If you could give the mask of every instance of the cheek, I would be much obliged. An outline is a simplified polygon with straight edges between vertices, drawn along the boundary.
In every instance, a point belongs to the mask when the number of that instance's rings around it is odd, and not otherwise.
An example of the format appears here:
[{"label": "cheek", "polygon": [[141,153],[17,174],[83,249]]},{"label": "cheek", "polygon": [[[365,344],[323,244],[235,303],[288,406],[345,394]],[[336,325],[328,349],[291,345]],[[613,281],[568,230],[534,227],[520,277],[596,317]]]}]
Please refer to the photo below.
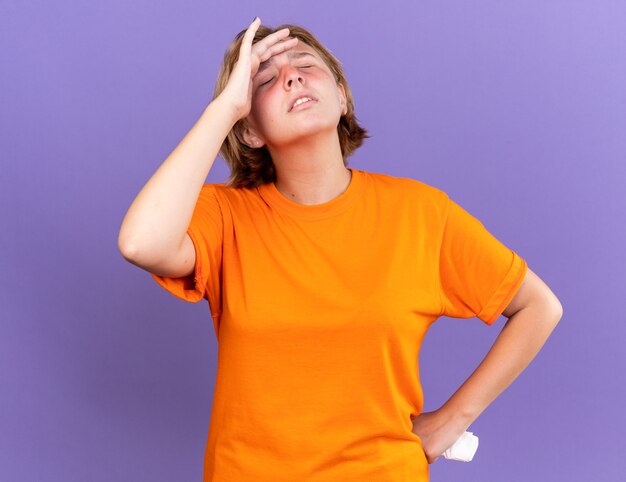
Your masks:
[{"label": "cheek", "polygon": [[271,111],[276,109],[277,102],[279,101],[277,93],[273,93],[272,91],[266,89],[264,92],[257,92],[255,95],[254,93],[251,101],[252,103],[252,109],[255,110],[258,116],[261,117],[268,115]]},{"label": "cheek", "polygon": [[259,133],[263,135],[267,135],[267,127],[272,124],[273,112],[277,109],[273,105],[273,101],[270,95],[266,92],[262,94],[253,94],[251,101],[251,108],[250,115],[254,120],[254,122]]},{"label": "cheek", "polygon": [[260,108],[260,104],[262,99],[258,94],[259,93],[254,93],[252,94],[251,103],[251,112],[255,113],[255,114],[259,112]]}]

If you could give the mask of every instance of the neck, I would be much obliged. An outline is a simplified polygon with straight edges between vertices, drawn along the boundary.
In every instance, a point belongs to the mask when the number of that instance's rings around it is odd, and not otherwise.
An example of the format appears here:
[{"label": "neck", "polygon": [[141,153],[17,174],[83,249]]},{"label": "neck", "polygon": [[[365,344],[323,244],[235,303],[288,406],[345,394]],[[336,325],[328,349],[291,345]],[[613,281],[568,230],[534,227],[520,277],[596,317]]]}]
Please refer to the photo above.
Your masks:
[{"label": "neck", "polygon": [[291,145],[281,146],[279,150],[269,148],[276,171],[276,188],[287,198],[298,203],[308,205],[322,204],[335,198],[345,191],[350,183],[351,173],[344,165],[336,128],[333,133],[326,133],[299,140]]}]

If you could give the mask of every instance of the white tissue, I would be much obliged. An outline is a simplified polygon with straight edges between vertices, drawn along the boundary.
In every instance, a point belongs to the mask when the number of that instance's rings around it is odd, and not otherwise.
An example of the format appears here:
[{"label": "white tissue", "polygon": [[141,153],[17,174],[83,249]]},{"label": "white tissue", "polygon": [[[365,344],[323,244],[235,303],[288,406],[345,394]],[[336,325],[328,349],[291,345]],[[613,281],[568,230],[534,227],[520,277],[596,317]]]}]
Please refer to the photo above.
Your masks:
[{"label": "white tissue", "polygon": [[451,447],[446,450],[443,454],[446,459],[468,462],[472,460],[478,448],[478,437],[471,432],[466,431]]}]

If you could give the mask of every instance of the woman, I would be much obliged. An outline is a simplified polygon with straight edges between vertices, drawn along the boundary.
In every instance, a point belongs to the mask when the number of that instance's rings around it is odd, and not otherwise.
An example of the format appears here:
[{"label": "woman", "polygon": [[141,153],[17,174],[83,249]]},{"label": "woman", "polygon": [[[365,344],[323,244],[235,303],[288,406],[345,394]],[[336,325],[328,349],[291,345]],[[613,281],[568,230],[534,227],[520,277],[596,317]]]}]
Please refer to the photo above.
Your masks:
[{"label": "woman", "polygon": [[[204,481],[428,481],[428,468],[533,359],[563,314],[559,301],[519,255],[502,244],[477,220],[440,190],[419,181],[347,168],[346,160],[368,135],[354,117],[354,102],[339,63],[306,29],[290,25],[272,29],[263,27],[257,17],[247,29],[239,33],[227,51],[212,101],[194,126],[154,174],[131,205],[121,227],[118,246],[126,259],[149,272],[160,285],[185,301],[208,300],[218,341],[218,370],[204,465]],[[423,399],[417,364],[420,344],[429,326],[439,317],[478,318],[490,325],[503,313],[509,320],[480,366],[444,405],[434,412],[422,413]],[[232,172],[228,184],[203,184],[220,148]]]}]

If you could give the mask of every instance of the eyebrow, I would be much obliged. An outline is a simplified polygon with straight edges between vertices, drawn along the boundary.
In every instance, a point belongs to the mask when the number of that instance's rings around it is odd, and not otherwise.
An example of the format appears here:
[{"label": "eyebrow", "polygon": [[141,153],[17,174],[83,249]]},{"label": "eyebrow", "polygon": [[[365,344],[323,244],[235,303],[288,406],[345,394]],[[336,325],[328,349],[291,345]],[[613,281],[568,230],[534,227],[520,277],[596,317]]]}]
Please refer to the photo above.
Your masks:
[{"label": "eyebrow", "polygon": [[[304,52],[300,51],[302,52],[288,52],[287,54],[289,58],[300,58],[306,56],[310,56],[316,59],[317,61],[317,57],[316,57],[312,54],[308,52]],[[260,74],[261,73],[266,69],[271,66],[271,63],[273,59],[273,57],[272,57],[266,61],[262,62],[260,65],[256,75]]]}]

